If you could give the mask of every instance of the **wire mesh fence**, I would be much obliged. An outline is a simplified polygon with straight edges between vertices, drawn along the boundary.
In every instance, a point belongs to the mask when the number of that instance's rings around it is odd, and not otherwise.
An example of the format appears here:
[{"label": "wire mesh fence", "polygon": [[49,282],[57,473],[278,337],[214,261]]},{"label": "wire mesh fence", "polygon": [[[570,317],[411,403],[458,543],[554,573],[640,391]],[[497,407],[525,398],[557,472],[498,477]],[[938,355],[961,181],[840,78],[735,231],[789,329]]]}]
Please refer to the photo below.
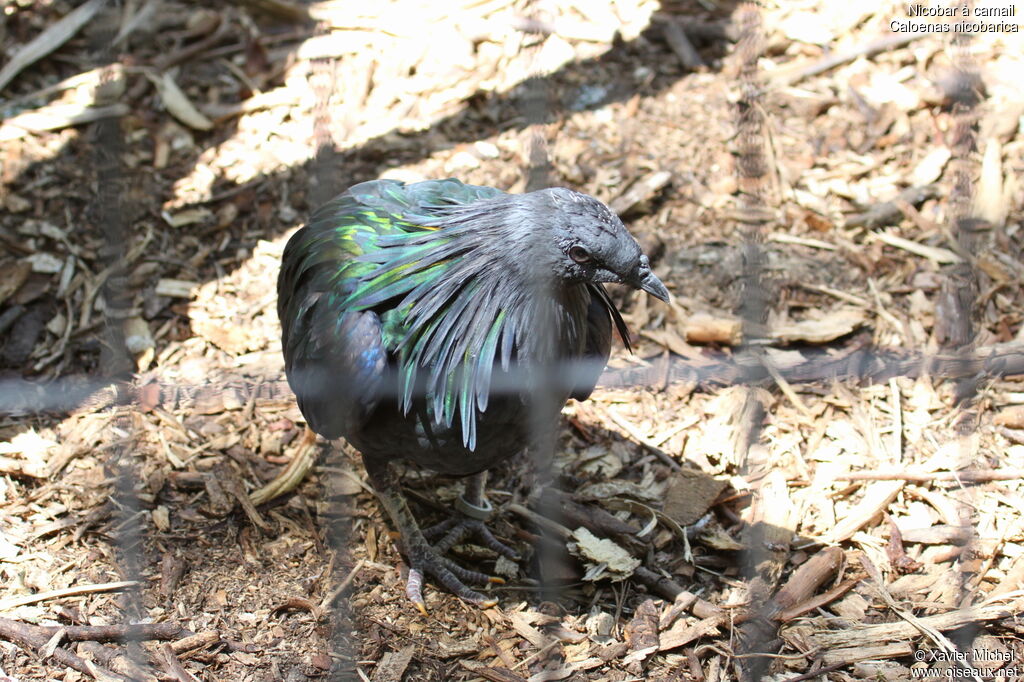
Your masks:
[{"label": "wire mesh fence", "polygon": [[[398,533],[404,561],[402,578],[409,601],[422,608],[453,604],[431,594],[442,588],[455,591],[490,574],[502,557],[521,562],[507,586],[486,586],[483,606],[520,597],[536,604],[556,604],[568,598],[579,609],[599,604],[601,592],[581,592],[576,586],[600,577],[613,579],[610,589],[621,615],[628,584],[667,601],[661,612],[632,593],[620,651],[570,660],[562,645],[576,643],[552,612],[532,621],[515,620],[512,629],[527,640],[533,652],[514,660],[497,642],[491,642],[496,665],[466,667],[471,673],[487,679],[517,680],[529,677],[514,671],[530,672],[532,679],[566,679],[595,669],[605,672],[612,666],[640,675],[654,654],[687,646],[691,677],[699,680],[704,673],[692,645],[701,639],[719,643],[721,630],[731,633],[726,668],[718,679],[762,679],[780,653],[780,624],[816,606],[814,592],[838,573],[843,553],[836,549],[859,533],[902,492],[906,481],[956,480],[965,487],[957,511],[989,505],[983,490],[967,484],[1021,479],[1020,469],[987,465],[1005,459],[998,453],[979,453],[979,425],[988,408],[987,387],[992,380],[1024,373],[1019,327],[1010,341],[996,341],[983,333],[982,310],[1002,288],[1019,288],[1021,265],[1011,254],[993,257],[1015,278],[1005,282],[991,275],[992,260],[979,258],[989,250],[998,250],[991,235],[1007,231],[980,214],[977,185],[979,180],[978,124],[985,101],[978,65],[972,61],[970,37],[958,34],[948,40],[953,70],[947,106],[951,126],[946,139],[950,152],[947,222],[940,228],[949,249],[927,252],[941,267],[936,270],[934,346],[926,349],[886,346],[861,336],[861,342],[828,346],[838,338],[848,338],[863,323],[862,319],[823,341],[801,332],[793,337],[808,344],[783,352],[774,315],[780,274],[773,268],[768,243],[786,221],[779,207],[788,201],[779,172],[778,148],[773,144],[774,90],[781,86],[764,69],[768,41],[763,10],[745,3],[734,9],[728,28],[736,44],[727,69],[715,76],[729,81],[735,189],[728,219],[740,244],[734,249],[735,282],[730,331],[710,350],[697,350],[677,333],[647,336],[662,341],[658,354],[604,368],[622,297],[608,298],[601,280],[568,279],[551,270],[542,255],[550,248],[550,233],[539,231],[507,244],[483,244],[478,251],[491,258],[474,276],[451,288],[449,296],[435,305],[454,311],[446,323],[477,337],[464,348],[432,327],[393,330],[386,315],[393,310],[411,310],[442,284],[432,279],[389,296],[375,291],[377,298],[353,311],[375,311],[372,348],[363,344],[368,317],[359,317],[350,330],[338,307],[336,319],[303,321],[297,316],[280,320],[304,343],[316,338],[314,361],[290,367],[287,377],[282,366],[239,367],[222,379],[188,381],[162,368],[136,375],[138,352],[126,321],[139,318],[133,273],[128,266],[139,239],[129,202],[138,171],[127,161],[124,113],[91,123],[87,212],[102,238],[95,263],[103,268],[87,295],[79,321],[97,336],[96,371],[72,376],[57,371],[48,381],[17,377],[0,379],[0,412],[14,430],[28,430],[40,415],[69,412],[112,415],[104,424],[105,436],[86,443],[102,442],[104,466],[110,481],[109,517],[102,527],[119,580],[117,609],[126,627],[115,635],[127,644],[123,669],[99,673],[117,679],[151,679],[158,667],[174,679],[189,679],[198,672],[185,670],[179,658],[184,650],[170,643],[155,653],[131,640],[150,638],[137,625],[153,617],[152,593],[145,585],[154,578],[154,548],[167,541],[169,522],[157,520],[159,504],[152,490],[153,476],[169,478],[210,498],[212,507],[242,510],[235,523],[267,534],[242,537],[246,531],[236,531],[237,542],[256,554],[269,533],[268,513],[284,524],[296,524],[295,518],[308,519],[316,539],[330,558],[318,579],[319,599],[292,599],[274,609],[306,609],[327,623],[325,658],[314,661],[319,675],[337,679],[366,679],[365,601],[354,596],[353,584],[361,568],[375,562],[379,545],[367,539],[366,516],[351,488],[352,470],[338,452],[363,451],[371,483]],[[693,523],[681,523],[664,513],[663,500],[651,500],[639,494],[616,494],[606,507],[586,508],[567,491],[565,469],[552,469],[564,444],[561,411],[569,396],[585,397],[593,383],[606,390],[627,389],[651,394],[674,387],[713,392],[732,386],[728,404],[729,461],[719,469],[747,482],[735,494],[752,498],[741,519],[732,509],[713,511],[708,507]],[[844,481],[881,480],[845,518],[834,518],[835,526],[809,538],[799,534],[787,480],[767,453],[772,405],[787,404],[813,426],[811,440],[822,441],[832,407],[811,408],[801,394],[806,386],[846,386],[844,395],[854,395],[859,386],[880,385],[892,404],[886,436],[872,429],[869,450],[889,467],[847,474]],[[859,558],[865,584],[873,585],[888,608],[938,650],[968,650],[989,633],[984,623],[999,620],[1004,634],[1012,631],[1013,612],[999,601],[987,602],[978,587],[1000,552],[988,545],[993,528],[976,526],[977,513],[955,521],[957,558],[951,561],[952,587],[941,596],[948,607],[941,623],[894,601],[871,557],[882,556],[879,538],[858,538],[861,547],[872,547]],[[564,107],[557,103],[546,48],[573,26],[563,14],[529,3],[515,7],[518,18],[510,42],[522,57],[516,64],[523,76],[507,99],[517,112],[520,190],[533,193],[561,183],[552,151],[559,136],[567,134],[553,123],[565,119]],[[350,103],[368,100],[366,77],[348,69],[355,60],[358,72],[366,64],[347,54],[313,57],[306,73],[306,90],[314,99],[309,149],[313,149],[304,188],[311,210],[320,206],[367,174],[344,135],[352,130]],[[476,539],[491,550],[488,558],[453,561],[420,545],[421,529],[427,541],[440,537],[445,551],[463,540],[470,526],[452,535],[455,524],[446,520],[433,529],[425,527],[423,510],[433,510],[417,467],[406,468],[397,461],[405,459],[453,474],[475,474],[501,464],[520,449],[529,452],[528,459],[511,459],[513,468],[529,468],[532,485],[522,494],[499,491],[491,502],[483,487],[486,478],[475,478],[452,494],[457,519],[493,520],[492,506],[528,521],[530,530],[518,532],[514,551],[502,554],[509,537],[484,535]],[[326,455],[309,434],[288,444],[293,460],[281,466],[282,474],[258,490],[251,482],[265,480],[224,443],[213,449],[209,443],[219,432],[214,427],[193,446],[195,432],[178,415],[214,415],[236,409],[247,419],[268,404],[294,406],[296,386],[305,419],[325,437],[349,436],[349,446],[335,441]],[[895,381],[903,378],[948,381],[955,389],[945,425],[946,440],[930,449],[950,456],[939,467],[912,466],[903,458],[908,447],[900,406],[908,389]],[[413,227],[426,233],[400,253],[407,261],[373,259],[365,253],[333,251],[305,256],[309,262],[330,257],[329,268],[350,261],[374,265],[382,273],[418,275],[411,250],[432,247],[433,233],[452,235],[466,226],[444,223],[451,212],[439,209],[431,214],[439,223],[422,220]],[[2,637],[27,648],[45,650],[63,664],[95,676],[96,664],[85,662],[65,644],[76,621],[60,630],[20,629],[5,618]],[[94,107],[114,107],[125,86],[116,84],[126,73],[116,50],[119,33],[112,24],[91,34],[90,52],[108,100],[97,99]],[[732,521],[737,543],[726,565],[714,564],[716,572],[695,561],[690,544],[716,514]],[[821,666],[815,674],[849,665],[853,650],[870,650],[873,660],[915,655],[903,641],[913,638],[899,631],[899,645],[887,653],[866,640],[855,645],[834,633],[821,635],[817,641],[833,643],[838,655],[799,653]],[[722,605],[700,598],[681,577],[700,569],[742,589],[742,615],[732,618]],[[670,451],[620,417],[609,416],[640,447],[674,483],[685,463],[682,449]],[[312,516],[306,502],[295,502],[287,518],[274,510],[281,494],[298,486],[320,457],[328,459],[319,469],[323,498]],[[405,646],[383,653],[378,646],[373,680],[401,679],[414,654]],[[893,221],[890,208],[914,220],[914,205],[936,195],[929,190],[913,201],[903,194],[881,207],[870,207],[863,216],[865,223]],[[476,281],[487,283],[489,295],[512,280],[520,289],[489,311],[469,294]],[[173,470],[155,475],[136,451],[151,436],[162,448]],[[692,61],[694,53],[682,49],[709,25],[702,24],[688,35],[671,19],[665,31],[673,51]],[[893,522],[886,549],[891,568],[916,562],[904,552],[899,530]],[[183,107],[172,87],[152,73],[144,73],[140,83],[154,82],[168,110]],[[338,26],[322,18],[304,45],[319,45],[339,35]],[[586,575],[564,580],[567,542],[586,568]],[[47,463],[44,470],[53,476],[91,445],[86,444]],[[692,423],[677,413],[659,414],[657,420],[678,433]],[[519,314],[531,326],[507,332],[494,317]],[[162,588],[181,569],[165,551],[160,571]],[[304,316],[335,294],[317,290],[301,303]],[[418,363],[402,363],[403,354],[421,339],[428,356]],[[33,601],[13,592],[0,595],[0,608],[7,610]],[[0,312],[0,326],[13,327],[24,311],[13,305]],[[187,447],[169,445],[160,428],[185,432]],[[390,214],[389,222],[413,222],[425,208],[416,204],[405,215]],[[246,644],[225,636],[218,639],[231,653],[249,654]],[[904,322],[889,319],[876,289],[876,317],[898,329]],[[1018,542],[1019,524],[1000,528],[1002,544]],[[26,474],[20,462],[0,460],[8,475]],[[145,3],[144,8],[124,8],[124,17],[138,17],[160,3]],[[425,666],[415,673],[425,679],[444,679],[452,672],[427,671]],[[163,593],[168,621],[174,613],[173,586]],[[587,443],[595,440],[572,414],[569,422]],[[299,291],[307,282],[297,275],[278,284]],[[656,526],[667,530],[666,539],[657,547],[649,541]],[[853,582],[834,584],[833,600],[853,588]],[[453,354],[447,373],[438,370],[452,348],[460,348],[461,358]],[[390,333],[406,340],[387,348],[379,341]],[[486,419],[507,409],[511,426]],[[694,618],[683,628],[672,626],[684,611]],[[655,315],[678,314],[678,303],[671,302]],[[485,365],[489,381],[476,385],[478,368]],[[816,74],[808,71],[784,81],[787,86]],[[73,232],[66,235],[70,263],[75,253]],[[203,534],[194,514],[187,533]],[[192,466],[198,456],[210,459],[201,471]],[[601,337],[606,347],[593,349],[586,341]],[[854,54],[848,60],[875,53],[877,46]],[[639,519],[649,525],[640,532],[630,524]],[[250,435],[247,440],[262,448],[261,435]],[[586,312],[593,303],[602,312],[595,318]],[[572,261],[571,243],[558,248]],[[622,341],[638,340],[638,330],[631,330]],[[472,603],[479,594],[472,590],[461,595]],[[837,298],[860,299],[852,294],[832,291]],[[99,11],[103,4],[94,1],[81,6]],[[680,667],[677,661],[663,664],[659,671]],[[493,339],[479,326],[485,323],[494,329]],[[666,281],[677,295],[683,294],[675,281]],[[1003,437],[1014,438],[1017,430],[1004,428]],[[658,194],[665,186],[654,183],[649,194]],[[243,594],[220,597],[228,605]],[[203,240],[195,241],[202,259],[211,254],[202,252]],[[441,263],[466,255],[453,251]],[[648,310],[659,310],[660,302],[650,301]],[[609,554],[594,554],[594,546],[603,547]],[[392,455],[370,455],[390,447]],[[165,637],[181,641],[181,630]],[[452,304],[460,297],[469,302],[460,307]],[[669,565],[657,560],[661,556],[673,557]],[[472,435],[467,422],[480,423]],[[259,582],[260,575],[247,575],[244,579]],[[359,589],[374,590],[369,579]],[[326,3],[313,4],[328,15]],[[285,679],[278,669],[269,678]],[[68,331],[74,312],[67,309]],[[404,94],[402,100],[416,100],[415,94]],[[207,679],[217,679],[217,672],[207,672]],[[24,490],[9,483],[5,490]],[[163,72],[173,64],[157,64]],[[484,533],[472,523],[472,533]],[[97,634],[82,632],[83,640]],[[188,514],[188,505],[175,513]],[[575,353],[564,349],[576,343]],[[215,457],[213,450],[230,453]],[[557,649],[558,657],[544,654]],[[484,387],[475,393],[466,387]],[[973,670],[964,662],[959,669]]]}]

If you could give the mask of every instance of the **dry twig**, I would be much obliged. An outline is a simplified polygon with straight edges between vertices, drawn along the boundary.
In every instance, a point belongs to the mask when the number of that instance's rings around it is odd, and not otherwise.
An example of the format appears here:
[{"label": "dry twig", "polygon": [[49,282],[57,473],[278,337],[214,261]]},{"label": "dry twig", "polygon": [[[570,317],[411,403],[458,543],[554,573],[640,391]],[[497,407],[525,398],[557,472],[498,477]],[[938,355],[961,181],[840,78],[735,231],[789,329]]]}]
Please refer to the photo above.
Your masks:
[{"label": "dry twig", "polygon": [[0,72],[0,92],[4,89],[22,70],[57,49],[71,38],[105,6],[107,0],[89,0],[50,26],[29,43],[21,47],[17,51]]}]

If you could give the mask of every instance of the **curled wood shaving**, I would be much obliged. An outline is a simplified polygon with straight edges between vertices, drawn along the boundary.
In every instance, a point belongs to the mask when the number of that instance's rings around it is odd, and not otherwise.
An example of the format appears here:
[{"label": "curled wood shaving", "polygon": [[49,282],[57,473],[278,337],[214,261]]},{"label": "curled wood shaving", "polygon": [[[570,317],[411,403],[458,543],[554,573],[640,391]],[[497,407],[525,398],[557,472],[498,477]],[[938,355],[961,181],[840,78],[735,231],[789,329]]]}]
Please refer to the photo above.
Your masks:
[{"label": "curled wood shaving", "polygon": [[212,121],[199,111],[177,84],[169,71],[159,76],[153,70],[147,70],[143,72],[157,89],[166,108],[179,121],[192,128],[205,131],[213,128]]}]

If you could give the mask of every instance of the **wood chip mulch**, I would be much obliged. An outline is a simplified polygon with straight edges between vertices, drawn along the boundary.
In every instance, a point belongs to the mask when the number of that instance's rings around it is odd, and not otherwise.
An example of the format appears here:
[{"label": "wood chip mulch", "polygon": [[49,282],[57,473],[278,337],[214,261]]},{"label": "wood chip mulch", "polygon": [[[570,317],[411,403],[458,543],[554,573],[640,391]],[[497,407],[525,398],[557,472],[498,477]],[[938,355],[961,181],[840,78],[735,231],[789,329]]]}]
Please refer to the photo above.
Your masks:
[{"label": "wood chip mulch", "polygon": [[[1006,2],[973,3],[994,13],[974,36],[941,31],[948,17],[913,17],[936,31],[900,32],[908,6],[890,1],[747,4],[685,0],[393,2],[9,0],[0,7],[0,436],[0,680],[456,680],[529,681],[908,679],[921,676],[1014,679],[1024,672],[1024,288],[1024,91],[1024,41]],[[616,290],[635,351],[618,350],[592,399],[566,406],[550,471],[524,456],[491,474],[494,531],[525,557],[516,564],[472,544],[452,548],[457,561],[506,578],[495,607],[480,610],[426,584],[426,618],[404,598],[404,565],[356,453],[344,444],[311,441],[283,376],[274,286],[283,243],[317,204],[354,182],[382,177],[411,181],[450,176],[519,193],[550,182],[594,194],[623,216],[673,293],[671,305]],[[440,521],[464,483],[412,470],[405,479],[418,514]],[[316,468],[285,496],[257,493],[306,447],[320,451]]]}]

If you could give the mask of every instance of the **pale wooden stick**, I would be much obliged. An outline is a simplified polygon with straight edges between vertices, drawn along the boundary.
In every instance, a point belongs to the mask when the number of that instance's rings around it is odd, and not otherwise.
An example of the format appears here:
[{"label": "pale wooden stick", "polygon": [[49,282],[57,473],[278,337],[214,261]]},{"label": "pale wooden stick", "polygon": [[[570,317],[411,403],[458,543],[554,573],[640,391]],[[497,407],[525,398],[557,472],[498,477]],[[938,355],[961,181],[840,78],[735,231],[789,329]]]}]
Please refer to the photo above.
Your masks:
[{"label": "pale wooden stick", "polygon": [[65,597],[120,590],[139,585],[141,581],[119,581],[113,582],[89,585],[81,585],[11,598],[0,601],[0,612],[21,606]]},{"label": "pale wooden stick", "polygon": [[60,20],[46,29],[30,42],[20,48],[0,72],[0,91],[25,68],[57,49],[73,36],[103,8],[108,0],[89,0],[69,13]]},{"label": "pale wooden stick", "polygon": [[841,542],[850,538],[861,528],[870,522],[889,506],[905,485],[904,481],[898,480],[875,484],[870,487],[861,501],[847,514],[845,519],[834,527],[832,531],[827,536],[829,542]]}]

